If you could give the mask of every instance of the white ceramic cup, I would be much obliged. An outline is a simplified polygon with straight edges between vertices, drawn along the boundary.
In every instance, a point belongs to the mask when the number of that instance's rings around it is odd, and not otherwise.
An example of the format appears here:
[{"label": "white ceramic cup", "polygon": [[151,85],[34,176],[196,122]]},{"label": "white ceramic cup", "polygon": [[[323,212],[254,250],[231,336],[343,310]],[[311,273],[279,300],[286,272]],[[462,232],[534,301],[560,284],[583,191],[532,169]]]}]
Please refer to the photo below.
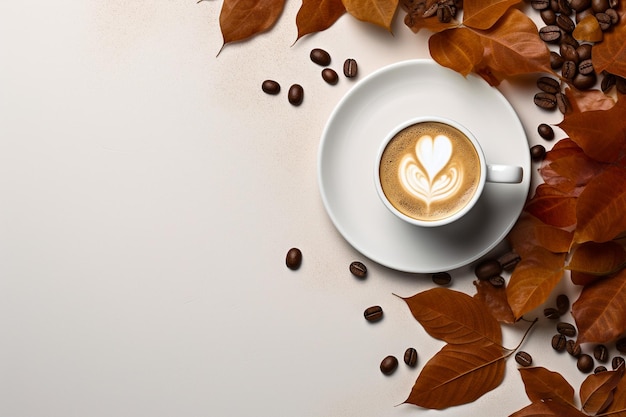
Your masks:
[{"label": "white ceramic cup", "polygon": [[[471,210],[482,195],[486,182],[515,184],[521,182],[523,177],[523,170],[520,166],[488,164],[479,142],[472,132],[456,121],[436,116],[421,116],[404,122],[394,128],[384,139],[376,156],[374,174],[375,184],[379,197],[388,210],[401,219],[416,226],[427,227],[436,227],[446,225],[459,220]],[[412,217],[398,210],[388,199],[381,184],[380,172],[381,158],[390,141],[401,131],[410,126],[424,122],[436,122],[446,124],[462,132],[470,141],[478,156],[478,163],[480,171],[475,192],[463,207],[442,218],[434,220],[425,220]],[[420,161],[425,157],[422,155],[417,157]]]}]

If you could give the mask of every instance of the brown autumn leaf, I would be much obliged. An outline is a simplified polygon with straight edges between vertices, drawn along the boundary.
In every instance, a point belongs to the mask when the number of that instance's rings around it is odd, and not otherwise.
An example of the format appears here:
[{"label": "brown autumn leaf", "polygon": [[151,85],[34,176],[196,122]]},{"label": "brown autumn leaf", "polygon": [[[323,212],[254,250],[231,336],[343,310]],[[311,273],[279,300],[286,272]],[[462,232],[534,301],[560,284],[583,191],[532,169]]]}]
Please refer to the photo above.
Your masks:
[{"label": "brown autumn leaf", "polygon": [[597,19],[592,15],[588,15],[579,21],[573,31],[572,36],[577,40],[581,42],[600,42],[603,40],[604,34],[600,27]]},{"label": "brown autumn leaf", "polygon": [[587,90],[580,90],[573,88],[566,87],[564,91],[572,107],[572,112],[581,112],[597,110],[607,110],[613,107],[616,102],[614,98],[597,89]]},{"label": "brown autumn leaf", "polygon": [[428,361],[420,373],[405,403],[408,403],[431,409],[442,409],[472,402],[498,386],[503,380],[505,369],[505,363],[502,346],[484,340],[466,344],[447,344],[434,356]]},{"label": "brown autumn leaf", "polygon": [[536,189],[535,195],[527,203],[524,210],[549,225],[557,227],[568,227],[574,225],[577,220],[576,215],[577,197],[563,191],[546,183],[539,185]]},{"label": "brown autumn leaf", "polygon": [[520,368],[519,371],[523,381],[528,398],[533,402],[549,400],[558,401],[568,404],[574,404],[574,389],[565,379],[561,374],[547,369],[543,367],[532,367],[530,368]]},{"label": "brown autumn leaf", "polygon": [[412,314],[431,336],[452,344],[465,344],[479,342],[485,340],[495,344],[501,344],[501,329],[497,321],[489,312],[484,304],[464,293],[444,288],[434,288],[404,299]]},{"label": "brown autumn leaf", "polygon": [[[622,24],[618,24],[613,27],[610,33],[605,34],[603,41],[594,46],[592,58],[593,65],[598,73],[605,71],[619,76],[626,77],[626,25]],[[625,6],[621,5],[622,9]]]},{"label": "brown autumn leaf", "polygon": [[476,29],[486,30],[493,26],[510,8],[521,3],[521,0],[465,0],[463,3],[463,21],[464,25]]},{"label": "brown autumn leaf", "polygon": [[608,275],[616,272],[626,266],[626,251],[622,245],[614,241],[602,242],[604,243],[590,242],[585,242],[576,248],[571,256],[570,261],[566,268],[571,271],[575,271],[587,274],[597,275]]},{"label": "brown autumn leaf", "polygon": [[626,100],[618,100],[614,106],[607,110],[601,110],[581,112],[572,112],[565,115],[563,121],[557,125],[569,135],[571,140],[578,144],[588,156],[599,161],[612,163],[622,157],[626,151],[626,123],[622,123],[626,116]]},{"label": "brown autumn leaf", "polygon": [[542,247],[554,253],[564,253],[568,252],[572,241],[572,232],[546,224],[528,213],[522,213],[522,214],[509,234],[508,239],[512,247],[520,256],[524,257],[531,252],[538,246]]},{"label": "brown autumn leaf", "polygon": [[562,278],[564,269],[563,267],[566,254],[555,254],[540,246],[537,246],[526,254],[520,261],[511,275],[509,282],[506,289],[509,303],[517,319],[545,302],[554,288]]},{"label": "brown autumn leaf", "polygon": [[327,29],[335,23],[341,16],[345,14],[346,10],[342,0],[302,0],[302,4],[296,16],[296,24],[298,31],[297,40],[308,34],[319,32]]},{"label": "brown autumn leaf", "polygon": [[587,376],[581,385],[579,394],[581,401],[583,410],[589,414],[594,415],[602,412],[610,405],[613,400],[615,389],[622,378],[623,373],[623,369],[602,372]]},{"label": "brown autumn leaf", "polygon": [[583,286],[588,285],[594,282],[603,278],[603,276],[576,271],[571,271],[570,278],[573,284]]},{"label": "brown autumn leaf", "polygon": [[245,40],[269,29],[276,23],[284,8],[285,0],[224,0],[220,14],[219,20],[223,38],[224,45],[228,43]]},{"label": "brown autumn leaf", "polygon": [[575,320],[578,330],[577,342],[580,344],[585,343],[609,343],[626,331],[626,270],[624,269],[617,273],[589,284],[583,288],[579,297],[572,305],[572,314]]},{"label": "brown autumn leaf", "polygon": [[576,208],[577,226],[574,236],[574,241],[578,243],[590,241],[605,242],[613,239],[626,230],[626,217],[624,213],[626,206],[626,168],[616,166],[608,168],[591,180],[580,195]]},{"label": "brown autumn leaf", "polygon": [[[610,415],[612,417],[626,417],[626,378],[622,377],[615,388],[613,401],[611,403],[605,411],[606,415]],[[624,368],[620,368],[624,373]]]},{"label": "brown autumn leaf", "polygon": [[520,410],[510,415],[509,417],[587,417],[587,414],[583,413],[573,406],[569,404],[565,404],[558,401],[548,401],[534,402]]},{"label": "brown autumn leaf", "polygon": [[359,20],[377,25],[391,31],[391,24],[399,4],[399,0],[342,0],[346,10],[349,14]]},{"label": "brown autumn leaf", "polygon": [[497,287],[493,285],[488,281],[484,280],[476,280],[473,282],[476,287],[477,292],[474,296],[474,298],[484,303],[491,314],[498,322],[503,323],[511,324],[515,323],[515,318],[507,299],[505,287]]},{"label": "brown autumn leaf", "polygon": [[472,72],[477,64],[481,61],[484,53],[484,48],[481,43],[480,36],[470,29],[461,27],[455,29],[443,31],[432,35],[429,39],[429,49],[432,58],[441,65],[450,68],[459,73],[465,76]]}]

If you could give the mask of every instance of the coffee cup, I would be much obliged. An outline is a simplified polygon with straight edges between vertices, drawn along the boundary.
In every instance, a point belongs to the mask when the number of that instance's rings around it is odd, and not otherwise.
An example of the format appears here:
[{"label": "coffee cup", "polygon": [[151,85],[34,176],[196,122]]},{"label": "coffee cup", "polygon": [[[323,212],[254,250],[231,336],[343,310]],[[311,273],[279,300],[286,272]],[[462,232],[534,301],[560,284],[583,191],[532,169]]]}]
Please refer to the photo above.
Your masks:
[{"label": "coffee cup", "polygon": [[459,220],[471,210],[479,199],[487,182],[516,184],[521,182],[523,177],[523,167],[510,165],[496,165],[488,163],[478,140],[468,129],[456,121],[436,116],[423,116],[406,121],[395,128],[384,139],[376,156],[374,173],[376,189],[383,204],[395,215],[406,222],[423,227],[434,227],[446,225]]}]

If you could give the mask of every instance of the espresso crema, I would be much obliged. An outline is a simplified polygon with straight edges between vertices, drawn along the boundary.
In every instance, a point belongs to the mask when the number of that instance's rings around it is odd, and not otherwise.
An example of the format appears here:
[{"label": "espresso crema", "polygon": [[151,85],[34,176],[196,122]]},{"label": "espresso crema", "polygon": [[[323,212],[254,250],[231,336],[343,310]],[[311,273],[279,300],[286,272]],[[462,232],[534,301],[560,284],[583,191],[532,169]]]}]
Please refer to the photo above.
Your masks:
[{"label": "espresso crema", "polygon": [[478,153],[470,139],[463,133],[454,127],[441,122],[420,122],[404,128],[392,138],[383,151],[379,169],[382,190],[389,201],[398,211],[414,219],[425,221],[434,221],[446,218],[458,212],[469,203],[480,184],[481,166]]}]

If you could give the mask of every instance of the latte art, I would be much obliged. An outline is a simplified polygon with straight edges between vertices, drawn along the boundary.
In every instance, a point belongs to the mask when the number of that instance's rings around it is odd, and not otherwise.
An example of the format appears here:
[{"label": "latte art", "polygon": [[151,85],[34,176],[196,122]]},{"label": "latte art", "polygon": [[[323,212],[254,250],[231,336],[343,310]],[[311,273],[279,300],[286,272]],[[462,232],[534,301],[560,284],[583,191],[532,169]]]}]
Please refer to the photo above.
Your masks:
[{"label": "latte art", "polygon": [[462,210],[472,198],[479,186],[481,173],[481,164],[479,156],[470,139],[458,129],[445,123],[427,121],[411,125],[398,132],[389,142],[382,153],[379,169],[380,184],[385,197],[398,211],[417,220],[430,221],[444,219]]}]

